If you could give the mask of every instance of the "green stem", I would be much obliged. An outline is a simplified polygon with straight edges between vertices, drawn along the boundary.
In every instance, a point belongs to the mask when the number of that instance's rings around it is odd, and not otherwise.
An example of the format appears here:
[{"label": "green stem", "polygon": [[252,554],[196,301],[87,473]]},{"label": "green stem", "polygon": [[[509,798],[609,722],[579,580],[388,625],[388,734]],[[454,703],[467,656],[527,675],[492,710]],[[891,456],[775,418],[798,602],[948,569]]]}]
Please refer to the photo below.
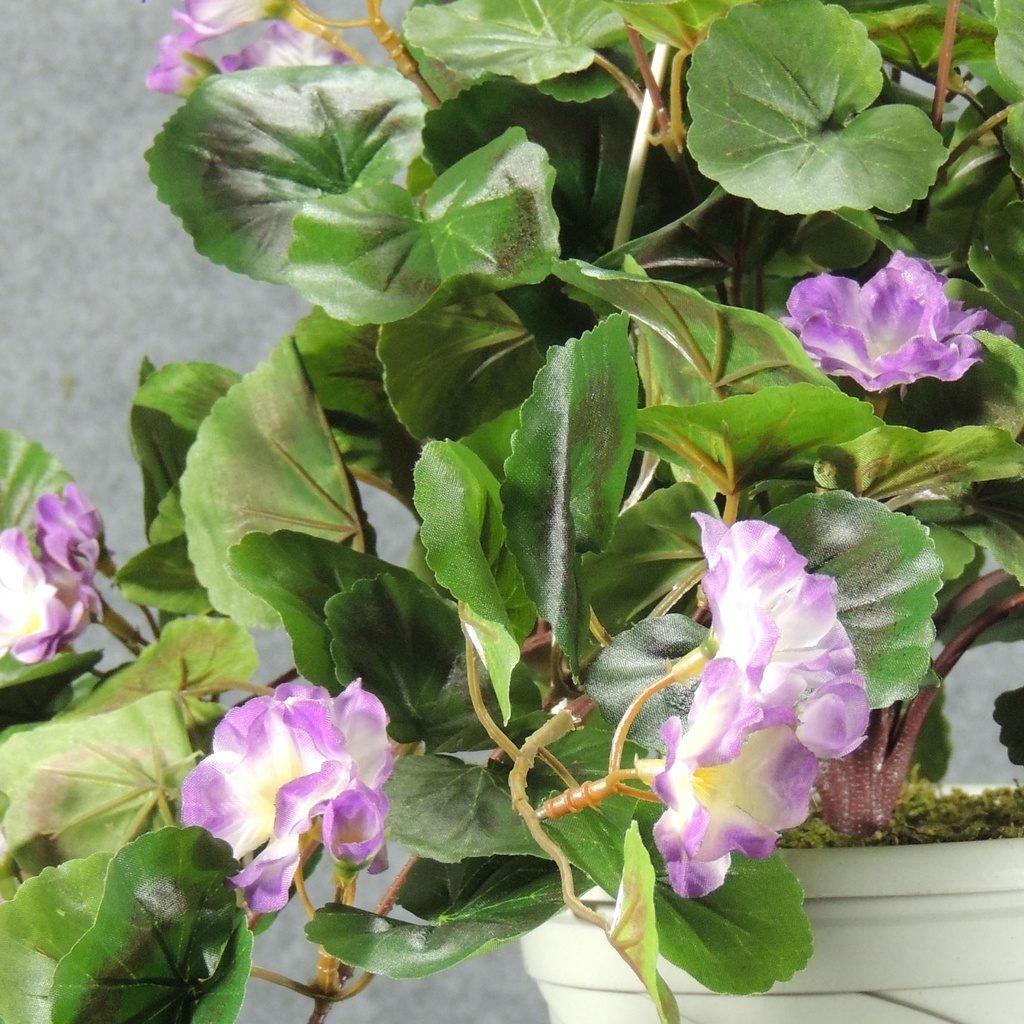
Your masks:
[{"label": "green stem", "polygon": [[939,170],[937,178],[938,183],[944,183],[947,179],[949,171],[953,164],[984,136],[1007,120],[1019,104],[1011,104],[987,119],[960,142],[951,152]]}]

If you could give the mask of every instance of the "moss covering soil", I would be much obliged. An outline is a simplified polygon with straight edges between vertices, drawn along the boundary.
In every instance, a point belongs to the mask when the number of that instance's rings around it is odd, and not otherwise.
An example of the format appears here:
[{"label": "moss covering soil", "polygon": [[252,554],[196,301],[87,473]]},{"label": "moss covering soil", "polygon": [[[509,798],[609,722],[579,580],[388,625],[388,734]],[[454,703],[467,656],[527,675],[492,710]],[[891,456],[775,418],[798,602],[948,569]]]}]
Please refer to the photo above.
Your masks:
[{"label": "moss covering soil", "polygon": [[1017,786],[989,789],[979,794],[968,793],[958,789],[940,790],[928,782],[910,781],[905,788],[890,824],[871,835],[863,836],[839,833],[823,822],[819,809],[802,825],[784,832],[779,845],[787,848],[800,849],[831,847],[891,846],[1003,838],[1024,838],[1024,788]]}]

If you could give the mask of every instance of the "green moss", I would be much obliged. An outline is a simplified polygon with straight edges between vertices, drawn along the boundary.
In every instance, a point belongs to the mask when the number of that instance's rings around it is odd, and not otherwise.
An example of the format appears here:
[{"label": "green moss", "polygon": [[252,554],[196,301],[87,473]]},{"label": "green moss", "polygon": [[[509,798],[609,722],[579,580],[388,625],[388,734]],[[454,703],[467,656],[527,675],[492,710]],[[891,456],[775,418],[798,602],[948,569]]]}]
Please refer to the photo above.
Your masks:
[{"label": "green moss", "polygon": [[780,846],[800,849],[830,847],[886,846],[963,841],[996,838],[1024,838],[1024,788],[1017,786],[990,789],[980,794],[970,794],[958,789],[943,793],[930,783],[914,780],[905,787],[891,824],[871,835],[861,836],[838,833],[822,821],[819,807],[815,809],[807,822],[783,833]]}]

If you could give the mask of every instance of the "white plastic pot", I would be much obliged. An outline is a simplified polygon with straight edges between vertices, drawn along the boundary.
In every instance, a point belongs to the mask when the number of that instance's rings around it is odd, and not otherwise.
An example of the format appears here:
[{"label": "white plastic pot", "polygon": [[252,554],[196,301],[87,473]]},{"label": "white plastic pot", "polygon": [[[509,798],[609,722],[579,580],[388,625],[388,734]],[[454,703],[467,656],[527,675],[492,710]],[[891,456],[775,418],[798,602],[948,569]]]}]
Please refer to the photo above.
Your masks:
[{"label": "white plastic pot", "polygon": [[[784,851],[783,855],[803,884],[816,950],[807,968],[766,995],[737,997],[712,994],[679,969],[662,962],[662,975],[678,997],[683,1024],[922,1024],[939,1021],[949,1024],[1016,1024],[1024,1019],[1024,838],[893,848]],[[657,1014],[637,979],[611,948],[600,930],[564,912],[521,940],[527,971],[537,982],[551,1012],[551,1024],[657,1024]],[[595,890],[593,904],[611,914],[612,901]]]}]

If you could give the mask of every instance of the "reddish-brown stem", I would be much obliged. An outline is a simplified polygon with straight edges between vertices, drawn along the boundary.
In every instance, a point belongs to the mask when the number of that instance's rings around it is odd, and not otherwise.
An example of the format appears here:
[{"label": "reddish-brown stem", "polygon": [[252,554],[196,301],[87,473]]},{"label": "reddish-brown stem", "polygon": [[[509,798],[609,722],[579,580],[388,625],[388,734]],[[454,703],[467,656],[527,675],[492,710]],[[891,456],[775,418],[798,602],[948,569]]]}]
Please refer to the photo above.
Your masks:
[{"label": "reddish-brown stem", "polygon": [[937,130],[941,128],[949,82],[961,0],[948,0],[942,42],[940,50],[932,112],[932,121]]},{"label": "reddish-brown stem", "polygon": [[944,679],[971,645],[989,628],[1006,618],[1016,609],[1024,606],[1024,592],[1019,592],[993,605],[966,626],[955,636],[949,642],[935,661],[934,668],[939,677]]},{"label": "reddish-brown stem", "polygon": [[419,860],[418,856],[414,855],[406,862],[377,906],[375,913],[380,916],[387,916],[393,909],[397,901],[398,894],[411,870]]},{"label": "reddish-brown stem", "polygon": [[283,673],[268,684],[269,687],[274,688],[299,678],[299,672],[297,668],[293,667]]},{"label": "reddish-brown stem", "polygon": [[659,85],[654,76],[650,62],[642,40],[635,28],[627,24],[627,34],[636,59],[647,91],[651,97],[660,135],[666,142],[672,138],[670,116]]},{"label": "reddish-brown stem", "polygon": [[1012,579],[1011,575],[1004,569],[998,569],[981,576],[966,587],[937,613],[934,619],[936,631],[940,633],[946,624],[962,611],[982,598],[992,588]]}]

